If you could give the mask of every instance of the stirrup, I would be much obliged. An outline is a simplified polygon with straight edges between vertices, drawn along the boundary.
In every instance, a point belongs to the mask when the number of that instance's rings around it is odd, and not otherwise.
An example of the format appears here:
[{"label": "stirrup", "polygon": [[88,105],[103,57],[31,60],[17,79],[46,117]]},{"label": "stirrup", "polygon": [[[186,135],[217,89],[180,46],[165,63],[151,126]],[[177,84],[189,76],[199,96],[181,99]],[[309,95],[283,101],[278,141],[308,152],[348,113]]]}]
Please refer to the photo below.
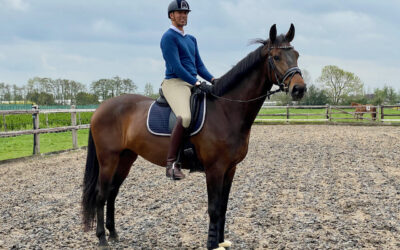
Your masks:
[{"label": "stirrup", "polygon": [[[180,163],[176,161],[172,163],[171,170],[171,174],[170,178],[173,180],[180,180],[184,178],[185,178],[185,176],[181,171],[181,167],[179,167],[177,166],[181,164]],[[184,176],[182,177],[177,177],[175,174],[175,169],[178,169],[181,173]],[[176,166],[178,167],[175,167]]]}]

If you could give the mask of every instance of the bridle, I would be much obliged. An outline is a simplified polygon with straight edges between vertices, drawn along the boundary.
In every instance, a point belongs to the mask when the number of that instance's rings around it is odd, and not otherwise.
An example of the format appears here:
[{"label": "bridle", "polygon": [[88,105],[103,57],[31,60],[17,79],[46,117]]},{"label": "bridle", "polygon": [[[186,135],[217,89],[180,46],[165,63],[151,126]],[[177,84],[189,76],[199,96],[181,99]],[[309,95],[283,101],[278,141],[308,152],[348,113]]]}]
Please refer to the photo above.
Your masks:
[{"label": "bridle", "polygon": [[[302,73],[299,67],[294,67],[290,68],[286,71],[284,75],[283,75],[278,71],[274,61],[273,57],[270,53],[273,49],[277,48],[278,49],[292,49],[295,47],[291,46],[287,45],[288,46],[270,47],[269,46],[268,51],[267,53],[270,72],[274,72],[275,78],[277,82],[272,84],[278,85],[280,90],[281,91],[288,92],[290,83],[295,74],[299,74],[302,78]],[[290,79],[288,83],[286,87],[285,83],[286,79],[287,79],[290,78]],[[277,73],[281,75],[282,76],[281,80],[279,80]]]},{"label": "bridle", "polygon": [[[269,99],[271,95],[282,91],[287,93],[289,90],[289,86],[292,79],[294,75],[299,74],[302,78],[302,73],[299,67],[295,67],[289,68],[283,75],[278,71],[274,61],[273,56],[269,53],[274,49],[292,49],[295,47],[288,45],[284,46],[280,46],[276,47],[272,46],[268,48],[267,57],[269,70],[268,75],[270,72],[274,72],[275,78],[277,82],[276,83],[272,82],[272,84],[276,85],[280,88],[273,91],[269,91],[265,94],[261,96],[252,99],[246,100],[239,100],[231,99],[223,97],[210,93],[213,97],[224,100],[233,102],[246,103],[256,101],[267,97]],[[265,81],[265,85],[269,80],[273,81],[267,77]],[[286,87],[285,82],[289,78],[290,78],[289,82]],[[278,74],[282,76],[280,81],[278,75]]]}]

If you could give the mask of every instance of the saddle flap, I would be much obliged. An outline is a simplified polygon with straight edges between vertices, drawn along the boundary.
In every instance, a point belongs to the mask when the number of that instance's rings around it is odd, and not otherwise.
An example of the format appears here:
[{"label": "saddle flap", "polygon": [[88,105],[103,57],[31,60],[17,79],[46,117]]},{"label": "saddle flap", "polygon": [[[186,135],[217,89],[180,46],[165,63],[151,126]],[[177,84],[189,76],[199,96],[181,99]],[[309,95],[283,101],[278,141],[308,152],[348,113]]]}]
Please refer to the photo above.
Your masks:
[{"label": "saddle flap", "polygon": [[[156,101],[151,104],[148,112],[147,123],[147,127],[149,132],[156,135],[165,136],[170,136],[176,121],[176,117],[171,108],[167,105],[161,104]],[[204,124],[205,119],[206,107],[206,95],[197,95],[190,98],[192,99],[191,103],[197,103],[197,105],[191,104],[192,116],[192,120],[188,130],[191,136],[197,134],[202,128]]]}]

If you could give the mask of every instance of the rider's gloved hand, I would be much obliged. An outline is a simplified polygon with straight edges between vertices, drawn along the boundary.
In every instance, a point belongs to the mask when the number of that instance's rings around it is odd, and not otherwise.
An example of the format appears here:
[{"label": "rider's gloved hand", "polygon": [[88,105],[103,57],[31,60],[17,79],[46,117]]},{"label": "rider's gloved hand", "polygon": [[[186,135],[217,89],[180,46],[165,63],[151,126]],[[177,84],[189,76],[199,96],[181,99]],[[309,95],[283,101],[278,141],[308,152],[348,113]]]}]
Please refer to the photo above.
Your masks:
[{"label": "rider's gloved hand", "polygon": [[219,80],[219,78],[217,79],[218,78],[213,78],[211,81],[211,82],[214,86]]},{"label": "rider's gloved hand", "polygon": [[214,86],[212,85],[207,84],[204,80],[203,83],[202,81],[199,87],[201,90],[207,94],[209,94],[213,93],[213,90]]}]

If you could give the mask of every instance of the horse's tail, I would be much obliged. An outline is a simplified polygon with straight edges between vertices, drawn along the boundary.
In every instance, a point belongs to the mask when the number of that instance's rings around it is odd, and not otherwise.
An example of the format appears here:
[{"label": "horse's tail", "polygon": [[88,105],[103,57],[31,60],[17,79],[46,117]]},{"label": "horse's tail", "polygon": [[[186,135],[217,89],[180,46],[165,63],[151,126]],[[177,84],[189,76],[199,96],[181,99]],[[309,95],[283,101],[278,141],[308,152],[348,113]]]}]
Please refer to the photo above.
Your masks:
[{"label": "horse's tail", "polygon": [[99,165],[96,153],[96,148],[92,137],[91,128],[89,131],[89,135],[87,153],[86,165],[83,183],[82,206],[82,210],[84,230],[86,231],[90,230],[93,226],[94,218],[96,210],[96,199],[97,193],[96,188],[98,179],[99,171]]}]

